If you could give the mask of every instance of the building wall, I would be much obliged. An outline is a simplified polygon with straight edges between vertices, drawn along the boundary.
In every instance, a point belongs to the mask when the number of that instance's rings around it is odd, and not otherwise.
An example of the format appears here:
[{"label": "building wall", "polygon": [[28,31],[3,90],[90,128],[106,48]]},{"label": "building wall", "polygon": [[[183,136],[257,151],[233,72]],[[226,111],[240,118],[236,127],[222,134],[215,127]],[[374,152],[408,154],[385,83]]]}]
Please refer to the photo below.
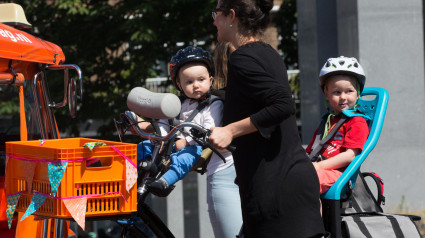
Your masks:
[{"label": "building wall", "polygon": [[394,0],[376,0],[372,1],[362,0],[319,1],[297,0],[299,36],[299,52],[301,79],[301,111],[303,142],[308,143],[319,119],[320,114],[324,112],[323,101],[323,96],[317,84],[318,73],[327,58],[343,55],[357,57],[367,73],[366,87],[375,86],[387,89],[390,97],[389,104],[383,129],[377,145],[362,167],[362,171],[375,171],[382,175],[385,182],[385,194],[387,198],[385,209],[389,211],[394,211],[402,205],[410,211],[422,211],[425,207],[424,192],[425,182],[425,127],[423,122],[425,114],[424,81],[424,58],[423,11],[422,0],[409,0],[401,2]]},{"label": "building wall", "polygon": [[375,170],[385,178],[385,192],[387,196],[387,207],[393,209],[402,204],[412,210],[423,210],[425,206],[424,192],[425,182],[425,126],[423,122],[425,117],[424,76],[424,49],[422,0],[409,0],[401,2],[394,0],[378,0],[372,1],[358,0],[358,23],[359,59],[368,74],[366,86],[377,86],[387,89],[390,97],[384,127],[378,144],[371,157],[365,163],[364,170]]}]

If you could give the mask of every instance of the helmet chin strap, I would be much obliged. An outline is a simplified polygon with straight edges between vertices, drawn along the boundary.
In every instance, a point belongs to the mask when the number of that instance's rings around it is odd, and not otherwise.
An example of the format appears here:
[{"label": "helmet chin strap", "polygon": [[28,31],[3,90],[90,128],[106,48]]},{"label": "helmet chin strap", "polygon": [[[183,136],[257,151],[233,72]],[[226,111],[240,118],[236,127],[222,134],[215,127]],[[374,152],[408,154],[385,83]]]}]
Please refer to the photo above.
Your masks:
[{"label": "helmet chin strap", "polygon": [[325,98],[325,106],[329,114],[327,115],[327,119],[325,125],[325,127],[322,138],[321,139],[325,138],[330,130],[331,128],[331,122],[330,124],[331,119],[339,114],[340,113],[336,114],[329,106],[329,104],[327,100]]},{"label": "helmet chin strap", "polygon": [[192,100],[197,101],[200,103],[204,101],[210,97],[211,95],[211,87],[208,92],[203,95],[198,99],[194,99],[189,97],[185,94],[183,90],[180,90],[180,97],[182,97],[184,99],[188,99]]},{"label": "helmet chin strap", "polygon": [[329,115],[327,117],[326,124],[325,122],[325,127],[322,138],[321,139],[325,138],[328,134],[328,132],[329,132],[331,128],[331,124],[330,122],[331,118],[337,116],[333,113],[329,113]]},{"label": "helmet chin strap", "polygon": [[360,97],[361,92],[360,91],[360,86],[358,80],[356,86],[357,91],[357,95],[358,95],[356,102],[353,108],[356,109],[358,105]]},{"label": "helmet chin strap", "polygon": [[209,91],[198,99],[199,102],[201,102],[208,99],[211,95],[211,88]]}]

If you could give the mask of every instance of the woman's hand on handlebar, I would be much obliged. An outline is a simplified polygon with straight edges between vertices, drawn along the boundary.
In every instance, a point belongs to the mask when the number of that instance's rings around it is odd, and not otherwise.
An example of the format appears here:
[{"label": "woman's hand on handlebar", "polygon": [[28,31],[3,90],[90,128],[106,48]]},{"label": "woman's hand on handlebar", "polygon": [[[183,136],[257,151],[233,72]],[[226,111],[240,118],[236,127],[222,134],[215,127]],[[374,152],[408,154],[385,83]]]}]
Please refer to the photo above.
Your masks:
[{"label": "woman's hand on handlebar", "polygon": [[231,131],[226,127],[211,127],[210,129],[211,133],[209,137],[209,143],[214,147],[218,149],[225,149],[229,146],[233,139],[233,136]]}]

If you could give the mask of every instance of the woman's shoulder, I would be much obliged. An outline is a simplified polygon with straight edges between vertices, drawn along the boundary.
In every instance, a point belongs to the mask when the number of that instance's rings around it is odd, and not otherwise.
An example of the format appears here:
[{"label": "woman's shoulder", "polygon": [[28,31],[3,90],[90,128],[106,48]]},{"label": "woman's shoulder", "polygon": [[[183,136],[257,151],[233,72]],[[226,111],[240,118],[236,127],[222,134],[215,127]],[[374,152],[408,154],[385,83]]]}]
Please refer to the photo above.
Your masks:
[{"label": "woman's shoulder", "polygon": [[270,45],[262,41],[254,41],[241,46],[233,53],[252,53],[256,50],[273,49]]},{"label": "woman's shoulder", "polygon": [[244,45],[240,47],[235,51],[231,54],[229,62],[232,63],[233,58],[233,62],[237,63],[238,61],[251,59],[251,60],[257,62],[255,63],[264,62],[280,62],[281,58],[277,51],[271,46],[270,45],[260,41],[256,41],[258,42],[252,42]]}]

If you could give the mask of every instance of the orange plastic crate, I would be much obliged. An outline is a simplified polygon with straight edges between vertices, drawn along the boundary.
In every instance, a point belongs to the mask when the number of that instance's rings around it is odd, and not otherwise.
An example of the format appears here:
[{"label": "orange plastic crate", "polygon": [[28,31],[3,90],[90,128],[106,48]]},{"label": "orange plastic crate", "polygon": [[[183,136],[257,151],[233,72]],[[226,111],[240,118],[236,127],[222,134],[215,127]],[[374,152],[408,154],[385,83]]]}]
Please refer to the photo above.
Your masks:
[{"label": "orange plastic crate", "polygon": [[[69,197],[120,192],[118,193],[93,197],[88,197],[87,202],[86,217],[125,215],[137,211],[137,188],[135,184],[130,190],[130,194],[126,190],[125,159],[110,146],[114,146],[133,162],[137,164],[137,145],[133,144],[83,138],[72,138],[68,139],[62,139],[46,140],[41,147],[39,141],[6,142],[6,154],[16,157],[43,160],[67,160],[89,158],[99,158],[102,163],[102,167],[87,167],[87,160],[75,162],[69,162],[55,197]],[[22,166],[24,162],[18,159],[9,158],[6,173],[6,193],[11,194],[27,190],[28,186]],[[40,216],[65,219],[72,218],[65,206],[62,199],[58,199],[47,197],[45,203],[33,214]],[[37,162],[32,184],[32,189],[44,194],[51,194],[51,188],[48,175],[48,162]],[[32,192],[25,192],[21,196],[15,211],[25,212],[31,201]],[[82,146],[88,142],[104,142],[107,146],[95,147],[91,152],[89,148]],[[128,203],[123,199],[123,194]]]}]

